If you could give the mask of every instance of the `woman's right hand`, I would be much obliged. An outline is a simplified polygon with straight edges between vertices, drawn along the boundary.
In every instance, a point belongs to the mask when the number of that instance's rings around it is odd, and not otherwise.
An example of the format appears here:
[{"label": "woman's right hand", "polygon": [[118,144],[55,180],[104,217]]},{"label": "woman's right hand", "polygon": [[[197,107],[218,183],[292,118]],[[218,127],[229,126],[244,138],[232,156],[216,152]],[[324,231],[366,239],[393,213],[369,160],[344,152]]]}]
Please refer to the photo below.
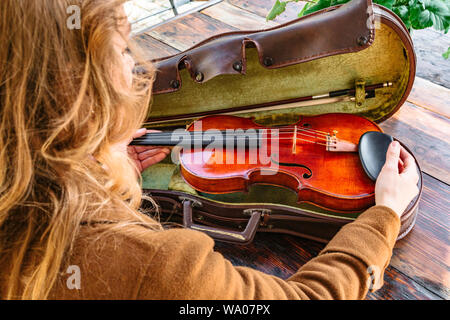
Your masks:
[{"label": "woman's right hand", "polygon": [[380,173],[376,182],[375,191],[375,199],[376,205],[383,205],[392,209],[400,217],[408,205],[419,192],[417,185],[419,178],[418,171],[415,160],[396,140],[389,145],[386,157],[386,162]]}]

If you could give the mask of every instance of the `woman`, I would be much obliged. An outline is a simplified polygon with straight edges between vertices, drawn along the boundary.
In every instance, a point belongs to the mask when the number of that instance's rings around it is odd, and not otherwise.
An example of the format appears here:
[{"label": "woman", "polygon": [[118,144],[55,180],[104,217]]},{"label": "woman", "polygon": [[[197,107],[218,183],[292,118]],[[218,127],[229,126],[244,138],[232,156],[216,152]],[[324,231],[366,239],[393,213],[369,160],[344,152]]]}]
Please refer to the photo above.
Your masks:
[{"label": "woman", "polygon": [[[146,117],[152,79],[132,77],[134,62],[128,52],[129,27],[122,6],[123,0],[1,0],[0,5],[0,294],[1,299],[240,299],[364,298],[368,290],[368,268],[376,266],[383,272],[389,261],[400,224],[399,216],[417,193],[417,171],[413,158],[395,142],[389,148],[386,164],[376,184],[376,206],[363,213],[356,221],[345,226],[321,253],[286,281],[248,268],[234,267],[218,253],[213,252],[213,240],[201,233],[182,229],[164,230],[158,222],[138,212],[142,196],[136,169],[141,170],[163,159],[170,150],[154,148],[126,148],[130,139],[144,134],[145,130],[137,130]],[[81,10],[81,29],[67,29],[67,8],[77,4]]]}]

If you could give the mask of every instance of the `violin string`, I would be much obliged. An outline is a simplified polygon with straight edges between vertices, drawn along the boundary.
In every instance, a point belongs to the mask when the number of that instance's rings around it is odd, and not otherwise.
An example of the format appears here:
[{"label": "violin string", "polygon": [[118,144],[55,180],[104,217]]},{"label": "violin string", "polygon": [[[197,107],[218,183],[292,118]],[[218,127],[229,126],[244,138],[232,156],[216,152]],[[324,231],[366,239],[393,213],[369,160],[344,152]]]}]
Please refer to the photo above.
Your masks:
[{"label": "violin string", "polygon": [[302,126],[297,126],[297,129],[295,129],[295,126],[288,126],[284,127],[278,127],[280,128],[274,127],[261,127],[257,129],[275,130],[288,132],[303,131],[307,131],[316,133],[324,135],[329,135],[329,132],[322,131],[309,128],[301,127]]},{"label": "violin string", "polygon": [[[149,141],[149,144],[156,144],[160,143],[163,144],[167,142],[167,139],[151,139],[150,141],[147,139],[140,139],[138,138],[133,141],[136,142],[145,142]],[[296,140],[304,141],[306,142],[320,144],[326,146],[329,144],[322,142],[328,142],[328,140],[324,140],[318,139],[317,141],[305,139],[297,137]],[[255,138],[249,137],[248,136],[248,141],[269,141],[272,139],[268,137],[264,138],[253,137]],[[194,144],[197,142],[202,142],[205,140],[201,138],[194,138],[189,140]],[[279,138],[276,140],[283,140],[292,141],[292,137],[287,137],[283,138]]]},{"label": "violin string", "polygon": [[[146,139],[134,139],[133,142],[145,142],[149,141],[153,143],[168,141],[165,139],[159,139],[161,140],[155,139],[150,139],[152,140]],[[245,140],[252,141],[269,141],[273,139],[269,138],[249,138]],[[195,141],[193,142],[202,141],[210,141],[208,140],[207,140],[199,138],[190,139],[190,141]],[[279,138],[275,140],[285,140],[292,141],[292,138],[286,138]],[[297,136],[297,140],[306,140],[308,139],[298,138]],[[327,140],[320,140],[320,139],[316,141],[320,141],[322,142]],[[213,140],[213,142],[215,141],[217,140]],[[224,140],[222,141],[227,141],[225,140]],[[310,140],[309,140],[307,141],[312,141]],[[177,142],[175,141],[174,141],[172,142]]]},{"label": "violin string", "polygon": [[[259,127],[254,130],[276,130],[280,132],[285,132],[294,133],[295,131],[299,132],[300,131],[304,131],[312,133],[314,133],[322,135],[330,135],[330,133],[328,132],[313,129],[301,127],[296,126],[298,127],[295,130],[295,126],[287,126],[285,127]],[[161,131],[163,132],[159,132],[149,133],[153,135],[164,134],[170,134],[173,132],[171,131]],[[195,133],[202,133],[207,131],[188,131],[186,132]],[[224,130],[218,130],[221,132],[227,132]]]},{"label": "violin string", "polygon": [[[153,143],[166,141],[171,138],[170,137],[164,136],[155,137],[151,136],[153,137],[142,137],[134,139],[133,141],[138,142],[142,142],[149,141]],[[307,137],[315,139],[319,141],[323,141],[325,142],[329,140],[326,138],[321,137],[313,136],[306,134],[298,133],[296,137],[297,140],[303,139],[300,137]],[[270,140],[274,138],[270,137],[259,137],[243,136],[247,139],[254,140]],[[189,140],[194,141],[202,141],[207,140],[202,137],[195,137],[195,135]],[[291,142],[294,137],[292,136],[288,136],[290,137],[279,137],[278,140],[291,140]],[[240,136],[236,136],[237,139]]]},{"label": "violin string", "polygon": [[[283,131],[284,129],[288,129],[294,131],[295,129],[295,127],[297,127],[297,131],[310,131],[325,134],[329,134],[328,132],[322,131],[304,127],[301,125],[289,125],[291,126],[275,127],[265,127],[247,128],[250,129],[254,129],[259,130],[263,129],[270,130],[276,130]],[[151,123],[144,123],[144,125],[149,124]],[[188,131],[191,132],[196,132],[194,131]],[[222,129],[225,130],[227,129]]]},{"label": "violin string", "polygon": [[[326,146],[328,146],[328,144],[316,141],[312,141],[305,139],[297,138],[297,140],[303,141],[309,143],[321,145]],[[153,142],[152,144],[148,144],[151,145],[155,143],[157,142]],[[138,145],[133,145],[136,146],[140,146]],[[146,141],[141,141],[144,142]],[[195,145],[195,140],[194,143]],[[286,138],[285,140],[287,140]]]},{"label": "violin string", "polygon": [[[293,131],[278,131],[278,133],[283,134],[290,134],[294,135],[294,134],[306,136],[316,138],[321,138],[325,140],[331,135],[329,134],[320,134],[306,130],[301,130],[297,131],[297,133],[294,129]],[[164,138],[166,139],[171,137],[173,133],[171,132],[161,132],[159,133],[150,133],[145,136],[141,137],[142,140],[143,139],[152,138],[150,139]],[[204,132],[193,131],[188,132],[195,137],[197,135],[204,133]],[[246,136],[246,134],[238,134],[234,136],[238,136],[242,135]],[[267,132],[267,134],[271,134],[273,132]],[[136,138],[135,140],[140,139],[140,138]],[[314,134],[312,135],[309,134]]]},{"label": "violin string", "polygon": [[[132,140],[137,143],[141,142],[146,143],[148,141],[149,145],[156,144],[160,143],[162,145],[166,143],[168,139],[144,139],[139,138]],[[299,141],[304,141],[304,142],[327,146],[329,145],[327,139],[317,139],[317,141],[305,139],[297,137],[296,140]],[[256,138],[248,137],[246,140],[250,142],[253,141],[269,141],[272,139],[268,137],[265,138],[261,138],[255,137]],[[193,138],[189,140],[194,144],[197,142],[201,142],[200,143],[204,141],[204,139],[200,138]],[[284,138],[282,137],[276,140],[291,141],[294,139],[291,137],[286,137]],[[323,143],[323,142],[327,142],[328,143]]]}]

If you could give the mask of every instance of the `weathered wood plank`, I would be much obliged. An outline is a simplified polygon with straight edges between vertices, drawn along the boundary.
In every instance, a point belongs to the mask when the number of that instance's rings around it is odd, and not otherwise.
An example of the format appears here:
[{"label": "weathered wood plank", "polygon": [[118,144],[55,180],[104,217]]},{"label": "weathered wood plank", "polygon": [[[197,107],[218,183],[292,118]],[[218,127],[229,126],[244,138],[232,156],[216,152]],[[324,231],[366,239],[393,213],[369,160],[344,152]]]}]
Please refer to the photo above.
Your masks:
[{"label": "weathered wood plank", "polygon": [[154,38],[147,34],[142,34],[132,38],[142,50],[144,55],[143,59],[151,60],[168,56],[175,54],[180,52],[180,51]]},{"label": "weathered wood plank", "polygon": [[447,51],[450,43],[450,34],[438,31],[433,28],[428,28],[420,30],[414,30],[410,33],[414,46],[417,59],[416,70],[416,75],[422,78],[430,80],[432,82],[450,89],[450,65],[449,61],[443,58],[442,54]]},{"label": "weathered wood plank", "polygon": [[400,109],[394,116],[380,124],[381,128],[387,133],[397,138],[410,148],[418,160],[423,171],[450,185],[450,162],[447,160],[450,159],[450,120],[438,114],[424,109],[407,102]]},{"label": "weathered wood plank", "polygon": [[375,292],[369,292],[366,298],[368,300],[442,300],[443,298],[430,291],[425,287],[417,283],[401,273],[397,269],[390,266],[386,270],[384,276],[384,286]]},{"label": "weathered wood plank", "polygon": [[248,30],[267,29],[278,25],[278,23],[271,21],[266,21],[266,19],[260,16],[237,7],[230,4],[225,1],[201,11],[201,13],[209,16],[217,20],[221,21],[238,29],[243,30]]},{"label": "weathered wood plank", "polygon": [[237,30],[236,28],[197,12],[191,14],[169,22],[161,26],[155,28],[145,33],[171,46],[172,47],[182,51],[186,50],[198,43],[208,38],[218,34]]},{"label": "weathered wood plank", "polygon": [[449,238],[450,220],[449,216],[450,200],[450,186],[447,185],[425,174],[424,177],[424,187],[421,202],[420,200],[418,214],[415,226],[405,238],[397,242],[391,262],[391,265],[418,283],[432,291],[436,294],[446,299],[450,299],[450,273],[449,269],[450,261],[450,243]]},{"label": "weathered wood plank", "polygon": [[[228,0],[226,1],[235,6],[256,14],[264,18],[265,18],[272,8],[276,0]],[[298,14],[306,3],[307,2],[302,1],[297,2],[299,3],[288,3],[286,7],[286,11],[276,18],[275,21],[279,23],[284,23],[298,18]]]},{"label": "weathered wood plank", "polygon": [[412,90],[407,100],[408,101],[416,105],[429,110],[435,112],[448,118],[450,118],[450,89],[444,87],[433,83],[430,81],[416,76]]}]

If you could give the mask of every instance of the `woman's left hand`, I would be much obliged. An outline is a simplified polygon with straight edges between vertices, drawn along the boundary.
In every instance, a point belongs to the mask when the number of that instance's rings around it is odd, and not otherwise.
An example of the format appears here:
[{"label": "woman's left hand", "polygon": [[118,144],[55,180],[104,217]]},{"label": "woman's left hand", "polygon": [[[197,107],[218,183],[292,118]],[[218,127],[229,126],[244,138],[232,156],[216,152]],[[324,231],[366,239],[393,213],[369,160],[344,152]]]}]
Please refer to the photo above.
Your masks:
[{"label": "woman's left hand", "polygon": [[[166,158],[170,154],[171,150],[169,148],[149,146],[128,146],[127,149],[129,155],[135,162],[141,173],[150,166],[160,162]],[[133,136],[133,139],[138,138],[148,133],[155,132],[159,131],[149,130],[142,128],[137,131]]]}]

